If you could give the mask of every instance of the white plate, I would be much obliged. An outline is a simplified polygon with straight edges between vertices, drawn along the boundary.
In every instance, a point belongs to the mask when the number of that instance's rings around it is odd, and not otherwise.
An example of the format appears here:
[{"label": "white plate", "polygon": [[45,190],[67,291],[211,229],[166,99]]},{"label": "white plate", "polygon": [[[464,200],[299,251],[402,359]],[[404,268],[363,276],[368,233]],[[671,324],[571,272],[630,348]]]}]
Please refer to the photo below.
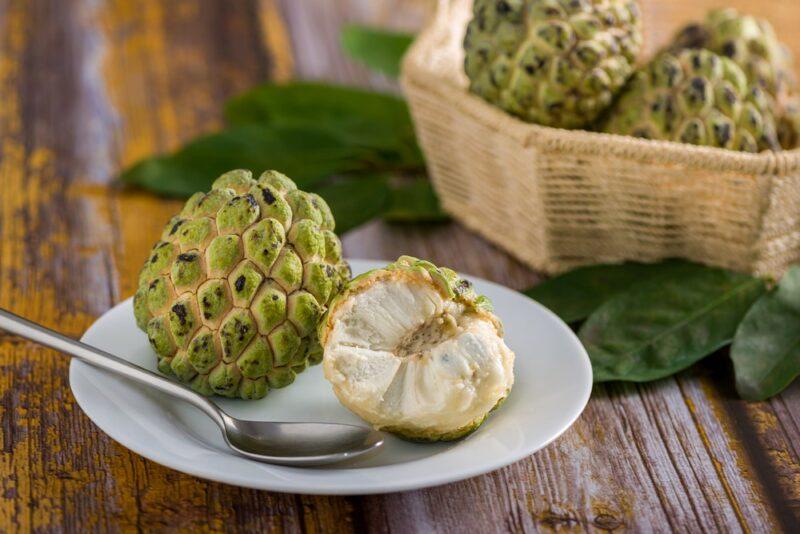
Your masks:
[{"label": "white plate", "polygon": [[[505,327],[507,343],[516,354],[514,387],[506,402],[479,430],[461,441],[441,444],[416,444],[389,437],[383,449],[368,457],[323,468],[298,468],[266,465],[229,453],[219,432],[210,419],[195,409],[149,388],[141,387],[73,359],[70,370],[70,386],[81,409],[108,435],[131,450],[155,462],[189,474],[229,484],[276,491],[312,494],[365,494],[411,490],[461,480],[506,466],[539,450],[560,435],[576,420],[588,400],[592,385],[591,368],[587,354],[572,331],[550,311],[521,294],[491,282],[471,277],[477,291],[490,297]],[[359,423],[359,419],[338,403],[319,365],[299,375],[293,386],[271,392],[260,401],[241,401],[217,398],[218,405],[236,417],[260,420],[297,421],[319,421]],[[81,340],[149,369],[155,370],[156,359],[144,334],[136,328],[130,299],[109,310],[92,325]],[[351,265],[356,275],[386,262],[351,260]]]}]

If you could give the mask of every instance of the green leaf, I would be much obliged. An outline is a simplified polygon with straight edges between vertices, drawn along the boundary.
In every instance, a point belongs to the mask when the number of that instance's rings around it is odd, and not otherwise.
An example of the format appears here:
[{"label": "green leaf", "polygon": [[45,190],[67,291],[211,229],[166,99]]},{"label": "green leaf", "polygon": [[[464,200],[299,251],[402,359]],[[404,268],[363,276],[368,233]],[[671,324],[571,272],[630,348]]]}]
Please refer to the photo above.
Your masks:
[{"label": "green leaf", "polygon": [[408,107],[403,100],[392,95],[360,89],[310,82],[294,82],[280,85],[265,84],[231,100],[226,104],[225,117],[231,125],[256,124],[313,128],[327,133],[343,142],[371,149],[378,152],[374,156],[385,164],[403,167],[423,167],[424,161],[417,143]]},{"label": "green leaf", "polygon": [[525,291],[525,294],[551,310],[567,323],[573,323],[583,320],[602,304],[617,294],[630,288],[633,284],[648,280],[664,272],[668,273],[678,265],[684,263],[677,261],[667,261],[662,263],[652,264],[630,263],[597,265],[578,268],[574,270],[547,280]]},{"label": "green leaf", "polygon": [[326,132],[312,128],[281,125],[267,126],[250,125],[236,127],[196,139],[171,155],[146,159],[125,170],[121,175],[122,180],[165,195],[176,196],[188,196],[197,191],[208,190],[216,177],[230,169],[243,168],[258,172],[269,169],[277,169],[291,177],[302,188],[306,189],[334,174],[363,170],[368,167],[364,149],[353,146]]},{"label": "green leaf", "polygon": [[379,216],[386,207],[390,192],[386,177],[379,175],[369,175],[357,177],[349,177],[336,180],[328,184],[311,189],[324,198],[329,205],[336,221],[336,233],[341,234]]},{"label": "green leaf", "polygon": [[628,290],[614,296],[593,312],[579,331],[579,336],[587,349],[592,363],[595,381],[622,380],[642,382],[669,376],[687,367],[730,342],[740,322],[751,305],[764,291],[763,281],[750,276],[690,263],[676,263],[669,274],[663,273],[652,280],[634,285]]},{"label": "green leaf", "polygon": [[405,33],[389,31],[357,25],[351,25],[344,28],[341,35],[341,43],[344,50],[354,59],[363,63],[370,69],[381,72],[396,79],[400,72],[400,66],[402,58],[406,51],[413,41],[413,35]]},{"label": "green leaf", "polygon": [[421,222],[441,222],[449,220],[449,216],[441,209],[438,199],[428,179],[424,178],[417,178],[412,180],[393,186],[388,210],[383,215],[384,219],[390,222],[404,223]]},{"label": "green leaf", "polygon": [[736,332],[731,350],[731,357],[733,361],[737,390],[743,398],[751,400],[762,400],[779,393],[791,383],[800,373],[800,265],[789,269],[775,290],[761,297],[750,309]]}]

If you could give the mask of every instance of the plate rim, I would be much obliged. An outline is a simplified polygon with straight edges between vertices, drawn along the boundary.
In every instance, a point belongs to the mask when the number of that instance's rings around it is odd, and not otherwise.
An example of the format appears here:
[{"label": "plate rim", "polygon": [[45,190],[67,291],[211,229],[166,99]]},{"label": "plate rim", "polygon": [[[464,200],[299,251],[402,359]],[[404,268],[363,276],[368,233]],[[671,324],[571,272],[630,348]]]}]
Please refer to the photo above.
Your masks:
[{"label": "plate rim", "polygon": [[[76,359],[71,360],[69,372],[69,383],[71,392],[82,412],[103,432],[116,442],[131,452],[165,467],[206,480],[254,489],[306,495],[363,495],[392,493],[439,486],[483,475],[515,463],[541,450],[563,435],[575,422],[585,410],[593,389],[593,378],[590,360],[585,348],[568,325],[553,312],[535,300],[529,298],[530,302],[555,321],[578,350],[582,369],[588,378],[588,383],[574,409],[551,436],[532,450],[521,450],[478,465],[444,473],[426,475],[395,482],[383,480],[379,483],[373,483],[368,487],[363,481],[354,486],[327,487],[322,491],[316,491],[310,487],[303,488],[279,478],[261,477],[268,484],[257,484],[254,478],[243,478],[239,475],[222,470],[204,469],[202,464],[185,463],[177,455],[175,461],[168,463],[169,453],[157,455],[154,449],[138,447],[128,443],[126,437],[117,432],[117,426],[99,422],[91,414],[91,403],[88,392],[74,386],[75,381],[84,370],[104,372]],[[83,342],[97,330],[103,318],[122,307],[132,307],[131,296],[108,309],[91,324],[80,338]],[[358,467],[348,467],[347,472],[378,472],[400,467],[419,460],[380,466]],[[522,294],[501,284],[471,275],[464,275],[469,279],[476,280],[500,290]],[[382,264],[390,261],[358,258],[347,258],[348,262]],[[311,469],[294,467],[281,467],[285,469],[307,473]],[[322,479],[327,474],[338,470],[330,469],[316,471]]]}]

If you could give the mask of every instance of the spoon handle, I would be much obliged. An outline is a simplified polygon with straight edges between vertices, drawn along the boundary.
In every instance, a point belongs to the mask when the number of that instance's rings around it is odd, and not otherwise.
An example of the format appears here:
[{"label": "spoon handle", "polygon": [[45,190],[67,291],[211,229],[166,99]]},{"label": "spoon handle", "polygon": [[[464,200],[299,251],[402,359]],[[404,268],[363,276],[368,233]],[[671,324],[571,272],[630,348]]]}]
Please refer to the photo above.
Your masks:
[{"label": "spoon handle", "polygon": [[65,336],[0,308],[0,329],[45,346],[70,355],[94,366],[128,378],[188,402],[200,409],[209,416],[224,430],[223,416],[220,410],[209,400],[188,388],[153,372],[139,367],[111,354]]}]

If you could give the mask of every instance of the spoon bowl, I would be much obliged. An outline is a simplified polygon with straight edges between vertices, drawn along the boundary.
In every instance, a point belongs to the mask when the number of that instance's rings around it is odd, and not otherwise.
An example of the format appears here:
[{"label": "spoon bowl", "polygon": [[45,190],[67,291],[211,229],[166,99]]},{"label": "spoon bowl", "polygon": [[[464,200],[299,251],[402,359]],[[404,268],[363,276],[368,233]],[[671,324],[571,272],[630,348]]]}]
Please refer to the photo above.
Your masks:
[{"label": "spoon bowl", "polygon": [[384,443],[383,433],[365,427],[347,424],[306,422],[302,423],[241,420],[230,416],[210,400],[187,387],[155,373],[132,364],[111,354],[67,337],[59,333],[27,320],[0,308],[0,329],[72,356],[92,365],[154,388],[185,401],[200,409],[214,421],[220,429],[227,445],[236,453],[251,459],[267,463],[294,466],[316,466],[342,461],[379,449]]}]

